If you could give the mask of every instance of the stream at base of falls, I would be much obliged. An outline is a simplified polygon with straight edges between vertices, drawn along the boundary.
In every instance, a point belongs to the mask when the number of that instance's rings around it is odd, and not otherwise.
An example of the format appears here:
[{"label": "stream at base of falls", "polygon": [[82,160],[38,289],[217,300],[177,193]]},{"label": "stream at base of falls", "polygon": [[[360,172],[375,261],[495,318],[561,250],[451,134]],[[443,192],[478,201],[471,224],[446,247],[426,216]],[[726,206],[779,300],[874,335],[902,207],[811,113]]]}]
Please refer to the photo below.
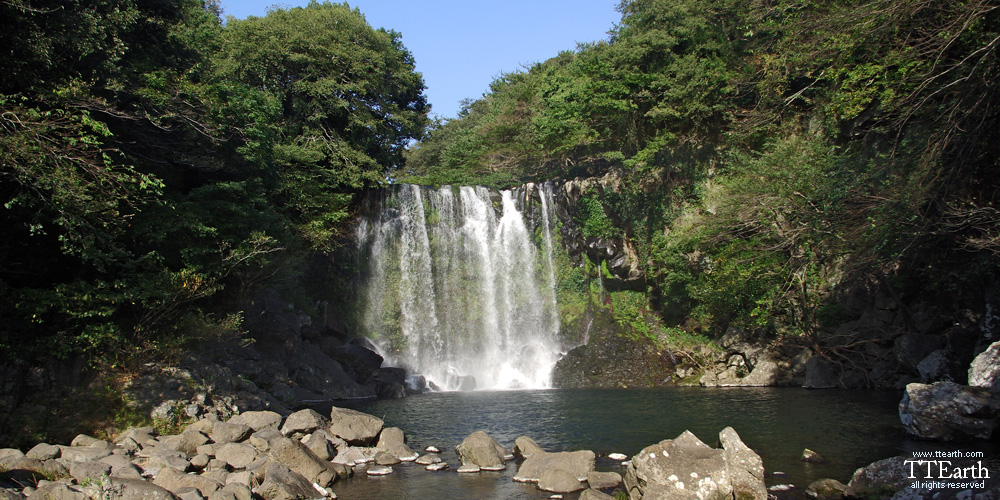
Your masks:
[{"label": "stream at base of falls", "polygon": [[[431,444],[443,450],[442,457],[453,466],[450,471],[430,472],[413,463],[394,466],[395,473],[382,477],[367,477],[362,466],[357,467],[355,477],[332,485],[339,498],[353,500],[376,499],[546,499],[551,495],[530,484],[512,482],[518,462],[508,462],[506,471],[457,475],[459,461],[453,449],[469,434],[482,429],[508,449],[519,435],[527,435],[548,451],[592,450],[598,455],[597,469],[625,473],[619,463],[606,458],[611,453],[637,454],[641,449],[689,430],[710,446],[717,446],[719,431],[731,425],[746,444],[762,457],[768,486],[791,483],[799,489],[780,493],[778,498],[804,498],[802,491],[811,481],[831,477],[847,484],[856,468],[884,458],[926,450],[983,451],[985,457],[998,457],[997,444],[962,444],[915,441],[905,438],[897,413],[900,391],[812,390],[793,388],[662,388],[658,389],[489,391],[427,393],[396,400],[337,403],[384,418],[385,425],[402,428],[412,449],[419,452]],[[799,460],[805,447],[817,452],[828,460],[829,464],[811,464]],[[315,409],[329,415],[329,406]],[[577,499],[578,494],[567,494],[565,500]]]}]

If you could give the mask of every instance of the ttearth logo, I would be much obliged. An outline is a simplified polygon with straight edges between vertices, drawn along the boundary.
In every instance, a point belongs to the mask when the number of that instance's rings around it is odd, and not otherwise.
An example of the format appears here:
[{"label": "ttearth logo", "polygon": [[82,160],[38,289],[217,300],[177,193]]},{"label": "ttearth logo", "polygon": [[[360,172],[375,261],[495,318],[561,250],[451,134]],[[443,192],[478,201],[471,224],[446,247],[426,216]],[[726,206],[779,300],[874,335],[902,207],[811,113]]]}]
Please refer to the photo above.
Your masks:
[{"label": "ttearth logo", "polygon": [[969,459],[982,458],[982,452],[941,451],[914,453],[914,458],[905,460],[908,479],[913,480],[911,487],[915,489],[979,489],[985,487],[985,480],[991,478],[989,469],[979,460],[973,463]]}]

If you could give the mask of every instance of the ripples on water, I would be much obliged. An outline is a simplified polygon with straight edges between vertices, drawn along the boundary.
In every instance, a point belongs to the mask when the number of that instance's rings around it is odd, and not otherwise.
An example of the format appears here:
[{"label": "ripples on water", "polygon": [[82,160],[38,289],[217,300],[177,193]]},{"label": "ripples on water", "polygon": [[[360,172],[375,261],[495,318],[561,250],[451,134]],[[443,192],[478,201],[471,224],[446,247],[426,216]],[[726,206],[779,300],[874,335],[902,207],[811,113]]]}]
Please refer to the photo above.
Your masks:
[{"label": "ripples on water", "polygon": [[[445,451],[442,457],[457,469],[458,460],[453,448],[472,432],[482,429],[508,449],[519,435],[527,435],[548,451],[592,450],[601,457],[617,451],[631,456],[645,447],[665,439],[672,439],[688,429],[712,447],[717,444],[719,431],[731,425],[748,445],[762,456],[769,484],[791,483],[804,488],[813,480],[830,477],[846,483],[855,469],[876,460],[925,448],[929,445],[904,439],[896,408],[902,393],[895,391],[812,391],[788,388],[671,388],[663,389],[466,392],[430,393],[398,400],[353,402],[349,406],[385,419],[386,425],[403,428],[412,449],[419,451],[432,444]],[[369,479],[359,467],[358,477],[333,485],[338,497],[350,500],[439,498],[451,500],[505,498],[543,499],[549,496],[532,486],[511,482],[518,464],[510,461],[506,472],[459,475],[453,471],[432,473],[412,463],[395,466],[395,475]],[[810,448],[831,461],[828,465],[807,464],[798,460],[804,448]],[[605,458],[598,459],[598,469],[624,473],[624,468]],[[785,472],[787,476],[773,477],[775,471]],[[317,408],[328,415],[328,408]]]}]

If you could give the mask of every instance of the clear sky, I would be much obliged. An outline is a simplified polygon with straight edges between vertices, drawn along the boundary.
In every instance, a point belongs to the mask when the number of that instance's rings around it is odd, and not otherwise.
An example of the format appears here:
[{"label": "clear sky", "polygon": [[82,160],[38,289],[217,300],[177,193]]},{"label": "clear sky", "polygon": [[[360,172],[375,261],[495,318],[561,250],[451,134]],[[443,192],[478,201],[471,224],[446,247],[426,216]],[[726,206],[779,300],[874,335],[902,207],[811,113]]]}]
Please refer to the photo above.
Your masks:
[{"label": "clear sky", "polygon": [[[617,10],[618,0],[355,0],[348,3],[359,9],[373,27],[391,29],[401,33],[403,43],[414,55],[417,70],[423,74],[428,100],[432,105],[432,114],[445,118],[455,118],[463,98],[477,98],[487,91],[490,82],[499,75],[556,56],[560,51],[576,49],[576,44],[606,39],[607,33],[621,17]],[[306,5],[308,0],[281,1],[269,0],[221,0],[224,16],[229,15],[242,19],[248,16],[265,16],[268,8],[275,5],[286,8]]]}]

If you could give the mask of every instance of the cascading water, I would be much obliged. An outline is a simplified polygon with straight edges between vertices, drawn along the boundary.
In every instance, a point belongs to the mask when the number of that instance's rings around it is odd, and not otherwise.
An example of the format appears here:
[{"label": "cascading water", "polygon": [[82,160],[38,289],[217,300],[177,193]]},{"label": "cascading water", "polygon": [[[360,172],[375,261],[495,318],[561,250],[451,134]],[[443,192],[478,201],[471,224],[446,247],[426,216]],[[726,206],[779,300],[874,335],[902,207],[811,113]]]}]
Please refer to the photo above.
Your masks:
[{"label": "cascading water", "polygon": [[[479,388],[496,389],[549,388],[551,372],[559,356],[559,317],[556,305],[552,234],[553,202],[551,186],[529,184],[517,189],[496,193],[481,187],[445,187],[434,189],[412,185],[393,185],[377,208],[359,224],[358,237],[363,263],[363,322],[390,364],[403,366],[444,390]],[[536,225],[524,214],[534,209],[534,199],[540,202],[540,224]]]}]

